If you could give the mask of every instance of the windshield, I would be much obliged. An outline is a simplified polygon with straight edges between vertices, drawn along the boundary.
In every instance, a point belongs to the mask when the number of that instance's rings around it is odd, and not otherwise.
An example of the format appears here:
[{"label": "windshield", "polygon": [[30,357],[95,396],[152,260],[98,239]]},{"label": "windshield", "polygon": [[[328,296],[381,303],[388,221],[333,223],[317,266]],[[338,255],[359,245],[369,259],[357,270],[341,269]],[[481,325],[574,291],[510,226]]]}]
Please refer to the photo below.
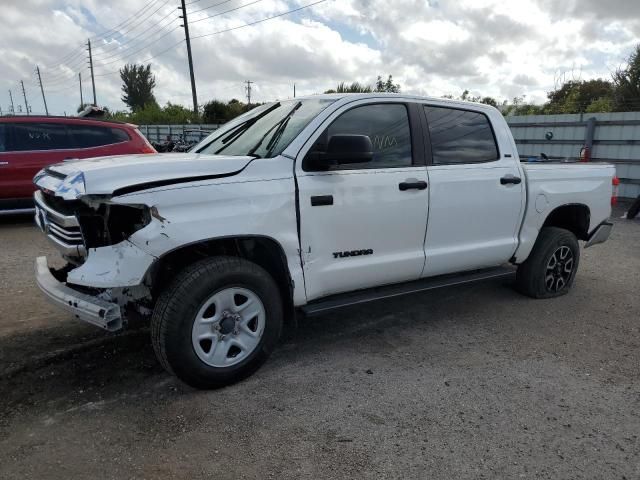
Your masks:
[{"label": "windshield", "polygon": [[333,99],[320,98],[318,99],[290,100],[262,105],[224,125],[196,146],[192,151],[201,154],[216,154],[238,156],[253,156],[257,158],[271,158],[279,155],[308,124],[315,117],[334,101]]}]

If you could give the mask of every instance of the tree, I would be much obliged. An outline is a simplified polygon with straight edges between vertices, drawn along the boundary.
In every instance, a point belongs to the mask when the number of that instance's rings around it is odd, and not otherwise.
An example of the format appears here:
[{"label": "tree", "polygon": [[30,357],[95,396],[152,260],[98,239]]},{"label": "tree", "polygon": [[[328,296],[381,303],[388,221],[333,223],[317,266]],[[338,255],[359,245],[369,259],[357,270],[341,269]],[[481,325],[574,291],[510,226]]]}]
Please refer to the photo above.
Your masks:
[{"label": "tree", "polygon": [[628,59],[628,65],[624,68],[619,68],[613,75],[613,82],[615,86],[614,101],[614,107],[616,111],[640,111],[640,43]]},{"label": "tree", "polygon": [[228,113],[227,104],[221,101],[217,100],[212,100],[204,104],[203,109],[203,122],[208,123],[222,123],[228,120]]},{"label": "tree", "polygon": [[587,107],[586,112],[589,113],[594,113],[611,112],[615,111],[614,106],[614,99],[605,97],[595,100]]},{"label": "tree", "polygon": [[107,118],[115,120],[139,124],[184,124],[198,122],[199,118],[193,114],[192,110],[181,105],[173,104],[169,102],[162,108],[156,103],[149,103],[144,107],[133,112],[119,111],[107,114]]},{"label": "tree", "polygon": [[380,75],[378,75],[375,87],[358,82],[354,82],[350,84],[343,82],[339,83],[336,88],[325,91],[326,94],[341,93],[368,93],[375,92],[400,93],[400,84],[394,84],[392,75],[389,75],[385,82]]},{"label": "tree", "polygon": [[375,92],[396,93],[400,92],[400,84],[394,84],[392,75],[389,75],[386,81],[383,81],[381,76],[378,76],[376,84]]},{"label": "tree", "polygon": [[480,103],[486,104],[492,106],[496,108],[498,108],[498,101],[492,97],[488,96],[484,96],[486,97],[481,98],[479,102]]},{"label": "tree", "polygon": [[612,98],[614,94],[614,85],[609,81],[601,79],[592,79],[594,80],[578,81],[573,80],[565,82],[560,88],[547,93],[548,101],[544,109],[547,114],[570,113],[585,113],[592,103],[598,101],[602,104],[604,100],[602,99]]},{"label": "tree", "polygon": [[[471,96],[469,90],[465,89],[461,95],[458,99],[463,101],[467,101],[486,104],[498,108],[498,101],[492,97],[488,96]],[[441,98],[454,99],[454,95],[448,94]]]},{"label": "tree", "polygon": [[346,84],[345,82],[341,82],[335,89],[328,90],[324,93],[368,93],[372,92],[372,87],[362,84],[358,82],[354,82],[350,84]]},{"label": "tree", "polygon": [[134,64],[127,64],[120,70],[120,74],[123,84],[122,89],[123,95],[121,99],[124,103],[130,107],[133,112],[143,109],[147,105],[153,104],[158,105],[152,92],[156,85],[155,77],[151,72],[151,66],[149,63],[147,66]]},{"label": "tree", "polygon": [[208,123],[216,123],[218,124],[227,122],[249,110],[261,105],[260,103],[253,103],[249,106],[237,99],[233,99],[226,103],[218,100],[212,100],[203,105],[203,122]]}]

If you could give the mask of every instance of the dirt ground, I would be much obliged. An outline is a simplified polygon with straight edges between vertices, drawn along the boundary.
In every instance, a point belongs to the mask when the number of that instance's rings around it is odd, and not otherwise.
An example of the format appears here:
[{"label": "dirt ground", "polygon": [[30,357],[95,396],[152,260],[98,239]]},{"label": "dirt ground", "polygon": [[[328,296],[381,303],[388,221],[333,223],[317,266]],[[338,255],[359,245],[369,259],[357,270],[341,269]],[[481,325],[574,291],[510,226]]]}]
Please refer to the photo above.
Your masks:
[{"label": "dirt ground", "polygon": [[640,221],[617,220],[610,242],[584,251],[576,284],[571,294],[555,300],[535,301],[515,294],[508,281],[494,281],[378,302],[300,321],[299,329],[285,340],[266,365],[250,379],[221,391],[193,391],[162,371],[154,357],[145,327],[114,336],[80,323],[46,303],[33,281],[33,257],[55,253],[27,219],[0,220],[0,479],[252,478],[428,478],[437,479],[550,478],[639,479],[640,471]]}]

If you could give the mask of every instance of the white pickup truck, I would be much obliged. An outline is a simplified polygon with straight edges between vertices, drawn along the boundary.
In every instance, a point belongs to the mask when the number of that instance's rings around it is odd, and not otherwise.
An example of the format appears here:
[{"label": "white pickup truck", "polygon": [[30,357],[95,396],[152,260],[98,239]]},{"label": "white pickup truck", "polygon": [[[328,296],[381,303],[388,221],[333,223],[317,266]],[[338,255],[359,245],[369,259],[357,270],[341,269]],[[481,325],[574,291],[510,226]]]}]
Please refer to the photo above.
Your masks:
[{"label": "white pickup truck", "polygon": [[50,269],[45,256],[36,260],[37,283],[49,298],[76,317],[111,331],[121,330],[132,315],[151,317],[151,337],[157,356],[166,369],[194,387],[213,388],[232,383],[252,373],[264,362],[297,312],[311,314],[346,305],[487,278],[515,273],[518,290],[536,299],[564,295],[574,282],[580,254],[578,239],[589,245],[604,242],[609,237],[613,166],[605,164],[521,164],[509,127],[498,110],[485,105],[404,95],[360,94],[356,95],[321,95],[263,105],[221,127],[186,154],[133,155],[66,162],[43,169],[35,178],[36,222],[69,263],[62,269]]}]

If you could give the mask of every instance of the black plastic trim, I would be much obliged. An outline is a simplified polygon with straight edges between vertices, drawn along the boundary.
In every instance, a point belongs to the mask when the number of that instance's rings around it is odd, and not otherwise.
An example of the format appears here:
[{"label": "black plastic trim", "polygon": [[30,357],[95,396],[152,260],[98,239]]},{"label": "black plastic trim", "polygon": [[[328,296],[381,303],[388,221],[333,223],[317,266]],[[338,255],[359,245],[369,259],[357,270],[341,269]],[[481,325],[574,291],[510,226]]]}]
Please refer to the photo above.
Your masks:
[{"label": "black plastic trim", "polygon": [[365,303],[371,301],[395,297],[418,292],[479,281],[512,276],[516,270],[513,266],[500,266],[486,269],[427,278],[414,281],[371,288],[348,293],[336,295],[313,301],[299,309],[307,316],[314,316],[338,308]]},{"label": "black plastic trim", "polygon": [[334,204],[334,200],[332,195],[325,195],[321,196],[311,196],[311,205],[314,206],[330,206]]}]

